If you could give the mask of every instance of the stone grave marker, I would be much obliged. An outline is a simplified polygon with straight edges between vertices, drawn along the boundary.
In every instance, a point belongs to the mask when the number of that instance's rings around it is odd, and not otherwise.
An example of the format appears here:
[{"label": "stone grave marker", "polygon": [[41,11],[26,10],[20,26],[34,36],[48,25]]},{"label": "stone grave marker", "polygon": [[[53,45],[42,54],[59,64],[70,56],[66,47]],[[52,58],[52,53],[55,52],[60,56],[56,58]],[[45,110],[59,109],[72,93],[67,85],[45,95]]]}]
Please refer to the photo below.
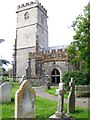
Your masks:
[{"label": "stone grave marker", "polygon": [[63,110],[64,103],[64,99],[65,87],[65,83],[59,83],[59,89],[56,89],[56,93],[58,94],[58,105],[57,110],[54,115],[50,116],[49,119],[52,120],[70,120],[69,116],[67,116]]},{"label": "stone grave marker", "polygon": [[71,82],[69,82],[70,90],[69,97],[68,95],[68,100],[67,111],[68,113],[76,111],[75,110],[75,84],[73,80],[73,78],[71,78]]},{"label": "stone grave marker", "polygon": [[12,85],[10,83],[6,82],[5,82],[1,85],[0,86],[0,103],[7,103],[11,102],[11,98],[12,90]]},{"label": "stone grave marker", "polygon": [[65,89],[64,91],[65,85],[65,83],[59,83],[59,87],[58,96],[58,105],[57,110],[55,114],[57,117],[62,117],[63,113],[63,109],[64,101],[64,97]]},{"label": "stone grave marker", "polygon": [[36,118],[36,104],[35,106],[36,100],[36,94],[34,90],[35,89],[32,89],[30,82],[31,81],[24,80],[22,84],[21,84],[19,89],[16,93],[15,98],[15,117],[16,119],[21,118],[31,118],[29,119],[33,118],[32,119]]}]

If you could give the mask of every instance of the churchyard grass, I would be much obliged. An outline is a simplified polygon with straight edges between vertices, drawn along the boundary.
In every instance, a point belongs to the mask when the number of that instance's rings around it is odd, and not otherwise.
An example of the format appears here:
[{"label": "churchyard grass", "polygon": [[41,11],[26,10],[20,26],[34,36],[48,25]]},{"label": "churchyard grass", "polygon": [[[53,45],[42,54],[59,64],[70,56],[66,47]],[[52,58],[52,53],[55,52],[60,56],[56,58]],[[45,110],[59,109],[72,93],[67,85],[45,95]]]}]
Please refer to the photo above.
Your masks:
[{"label": "churchyard grass", "polygon": [[2,72],[2,68],[0,68],[0,72]]},{"label": "churchyard grass", "polygon": [[[54,114],[57,109],[57,104],[59,104],[55,101],[53,101],[43,98],[37,96],[36,99],[36,116],[39,120],[40,117],[40,120],[43,118],[47,118],[52,115]],[[3,110],[2,115],[2,117],[5,118],[14,118],[14,105],[15,105],[14,101],[16,89],[17,91],[19,87],[19,83],[15,82],[12,82],[13,89],[12,90],[12,99],[11,103],[6,104],[2,104],[2,112]],[[76,106],[76,111],[74,113],[70,114],[72,117],[79,118],[88,118],[88,110],[86,109],[81,108],[77,107]],[[64,108],[65,112],[67,110],[67,106],[65,103]]]},{"label": "churchyard grass", "polygon": [[[52,95],[58,96],[56,93],[56,89],[58,89],[58,87],[53,87],[50,89],[45,89],[45,93],[46,92]],[[69,91],[68,89],[64,95],[64,98],[68,98],[69,92]]]},{"label": "churchyard grass", "polygon": [[14,116],[14,103],[15,93],[18,89],[19,87],[19,83],[17,82],[10,82],[12,85],[12,89],[13,87],[12,92],[11,103],[4,104],[6,103],[2,104],[2,117],[5,118],[13,118]]}]

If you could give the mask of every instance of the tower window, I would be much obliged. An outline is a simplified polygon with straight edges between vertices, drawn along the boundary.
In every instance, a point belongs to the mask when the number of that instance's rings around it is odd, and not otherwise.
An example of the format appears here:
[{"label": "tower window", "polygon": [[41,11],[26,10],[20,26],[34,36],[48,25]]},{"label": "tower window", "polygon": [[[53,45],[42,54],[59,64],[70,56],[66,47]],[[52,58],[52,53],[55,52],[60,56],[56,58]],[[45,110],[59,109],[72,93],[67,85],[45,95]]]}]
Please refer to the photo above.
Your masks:
[{"label": "tower window", "polygon": [[24,15],[24,19],[28,19],[29,17],[29,13],[27,11]]}]

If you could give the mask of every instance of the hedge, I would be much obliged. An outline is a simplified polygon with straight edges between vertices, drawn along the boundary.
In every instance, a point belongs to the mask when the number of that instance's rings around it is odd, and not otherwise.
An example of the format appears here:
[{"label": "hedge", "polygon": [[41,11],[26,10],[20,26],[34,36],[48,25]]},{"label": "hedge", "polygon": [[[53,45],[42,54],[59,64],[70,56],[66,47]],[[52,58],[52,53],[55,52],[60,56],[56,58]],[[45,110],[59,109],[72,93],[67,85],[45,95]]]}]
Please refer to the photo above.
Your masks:
[{"label": "hedge", "polygon": [[89,83],[88,77],[88,73],[87,72],[75,71],[68,71],[64,73],[62,77],[62,81],[65,82],[65,83],[68,88],[69,84],[70,80],[71,82],[71,78],[73,78],[75,82],[75,85],[88,85]]}]

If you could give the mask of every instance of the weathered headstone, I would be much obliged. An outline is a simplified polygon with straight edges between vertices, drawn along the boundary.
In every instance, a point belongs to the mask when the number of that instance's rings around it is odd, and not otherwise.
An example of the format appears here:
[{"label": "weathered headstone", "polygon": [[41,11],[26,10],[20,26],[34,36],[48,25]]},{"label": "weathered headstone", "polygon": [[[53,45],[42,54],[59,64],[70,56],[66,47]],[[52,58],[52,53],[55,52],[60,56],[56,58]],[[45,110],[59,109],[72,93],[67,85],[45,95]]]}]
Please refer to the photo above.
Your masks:
[{"label": "weathered headstone", "polygon": [[0,86],[0,103],[7,103],[11,102],[11,98],[12,90],[12,85],[9,83],[5,82],[1,85]]},{"label": "weathered headstone", "polygon": [[58,105],[57,110],[55,114],[57,117],[62,117],[64,112],[63,111],[64,100],[64,96],[65,90],[64,91],[65,85],[65,83],[59,83],[59,88],[58,101]]},{"label": "weathered headstone", "polygon": [[36,99],[36,94],[34,90],[32,88],[30,84],[30,81],[24,80],[22,84],[21,84],[19,89],[16,93],[15,98],[15,117],[16,119],[21,118],[32,118],[32,119],[36,118],[36,107],[35,103]]},{"label": "weathered headstone", "polygon": [[21,84],[25,79],[26,81],[26,76],[24,75],[23,75],[19,83]]},{"label": "weathered headstone", "polygon": [[76,111],[75,110],[75,85],[73,79],[74,78],[71,78],[71,82],[69,82],[70,90],[69,97],[68,95],[68,100],[67,111],[68,113]]}]

